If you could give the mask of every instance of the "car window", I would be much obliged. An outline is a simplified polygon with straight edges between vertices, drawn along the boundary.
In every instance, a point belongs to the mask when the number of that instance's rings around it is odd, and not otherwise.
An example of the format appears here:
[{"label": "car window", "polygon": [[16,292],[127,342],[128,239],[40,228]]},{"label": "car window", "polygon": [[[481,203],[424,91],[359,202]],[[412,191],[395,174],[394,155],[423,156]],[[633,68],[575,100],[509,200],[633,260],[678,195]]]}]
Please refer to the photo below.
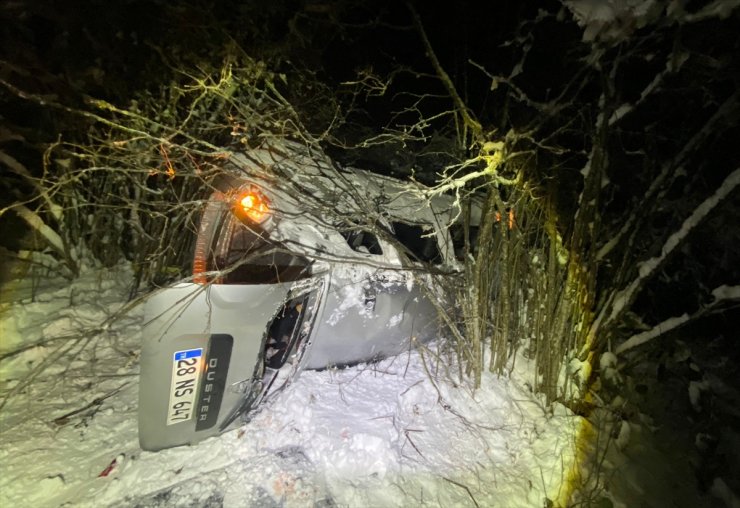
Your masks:
[{"label": "car window", "polygon": [[367,253],[375,255],[382,255],[383,251],[377,238],[373,233],[361,230],[346,230],[340,232],[345,239],[352,250],[358,252]]},{"label": "car window", "polygon": [[216,238],[210,270],[217,270],[221,272],[218,282],[225,284],[267,284],[299,280],[310,276],[310,261],[306,258],[289,251],[285,246],[269,239],[265,233],[257,228],[244,224],[230,213],[226,213],[225,223]]},{"label": "car window", "polygon": [[[461,261],[464,259],[465,249],[465,232],[464,225],[460,224],[454,224],[449,228],[456,258]],[[474,254],[477,253],[477,246],[479,227],[477,226],[471,226],[468,228],[469,244],[470,252]]]},{"label": "car window", "polygon": [[424,226],[408,224],[401,222],[393,222],[392,225],[395,238],[408,250],[408,254],[413,260],[437,264],[442,263],[442,256],[439,250],[436,236],[430,228],[425,229]]}]

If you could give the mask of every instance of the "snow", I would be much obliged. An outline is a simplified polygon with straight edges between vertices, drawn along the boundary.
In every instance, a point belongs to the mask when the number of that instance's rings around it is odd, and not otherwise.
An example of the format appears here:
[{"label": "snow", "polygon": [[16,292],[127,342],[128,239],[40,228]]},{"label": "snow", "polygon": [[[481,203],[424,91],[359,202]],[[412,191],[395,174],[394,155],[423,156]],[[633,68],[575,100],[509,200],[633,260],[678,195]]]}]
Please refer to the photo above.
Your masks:
[{"label": "snow", "polygon": [[638,333],[633,335],[618,346],[615,351],[617,354],[621,354],[628,350],[643,344],[660,336],[665,333],[686,323],[690,320],[690,315],[686,313],[681,315],[668,318],[651,329],[643,332]]},{"label": "snow", "polygon": [[616,354],[610,352],[606,352],[601,355],[599,362],[601,376],[605,381],[617,384],[621,382],[621,377],[618,370],[618,360]]},{"label": "snow", "polygon": [[576,21],[584,30],[582,38],[584,42],[601,42],[609,44],[616,44],[629,38],[635,30],[656,22],[664,16],[680,23],[701,21],[712,18],[727,19],[740,5],[740,0],[715,0],[694,13],[687,13],[684,8],[687,3],[675,0],[664,1],[656,0],[562,0],[571,12]]},{"label": "snow", "polygon": [[686,15],[685,20],[689,22],[695,22],[716,17],[720,19],[725,19],[729,17],[734,10],[740,7],[740,0],[714,0],[714,1],[705,6],[697,12],[693,14]]},{"label": "snow", "polygon": [[615,446],[620,450],[624,450],[629,443],[631,435],[631,430],[630,423],[626,420],[622,420],[620,424],[617,436],[615,440]]},{"label": "snow", "polygon": [[614,110],[608,122],[610,126],[614,124],[629,113],[633,109],[633,105],[628,103],[624,103]]},{"label": "snow", "polygon": [[389,328],[393,328],[397,326],[402,321],[403,317],[403,313],[400,313],[393,316],[389,319],[387,324],[386,327]]},{"label": "snow", "polygon": [[613,125],[637,108],[648,97],[659,88],[668,75],[678,72],[690,57],[689,52],[677,50],[668,55],[666,59],[665,69],[655,75],[651,81],[644,87],[635,103],[625,103],[619,106],[612,114],[609,120],[609,126]]},{"label": "snow", "polygon": [[[680,230],[669,237],[662,249],[662,257],[664,257],[676,247],[692,229],[704,219],[717,205],[721,201],[735,189],[740,183],[740,169],[735,169],[726,179],[720,187],[716,190],[714,194],[701,203],[694,211],[684,222]],[[654,261],[651,260],[639,268],[640,275],[643,276],[653,270]]]},{"label": "snow", "polygon": [[702,408],[701,403],[701,396],[702,392],[706,392],[709,388],[709,383],[703,380],[701,381],[690,381],[688,388],[688,393],[690,402],[693,408],[697,412],[701,412]]},{"label": "snow", "polygon": [[47,277],[31,299],[26,292],[2,293],[5,300],[16,297],[10,309],[0,315],[3,330],[16,336],[3,336],[3,353],[14,351],[19,344],[34,345],[0,361],[2,407],[0,433],[0,506],[306,506],[497,506],[518,507],[541,506],[569,487],[562,484],[574,458],[574,434],[584,420],[558,405],[550,412],[528,388],[524,380],[532,378],[531,364],[521,357],[510,379],[484,373],[483,387],[474,393],[465,384],[449,378],[429,360],[446,353],[442,341],[428,349],[412,351],[377,363],[340,370],[306,371],[249,421],[235,430],[193,446],[146,453],[139,448],[137,438],[138,355],[141,341],[142,308],[126,304],[127,286],[132,276],[128,268],[98,269],[87,267],[73,284]]},{"label": "snow", "polygon": [[615,354],[610,352],[606,352],[601,355],[599,363],[601,371],[611,368],[616,368],[618,360]]},{"label": "snow", "polygon": [[592,368],[588,360],[581,360],[578,358],[572,358],[568,364],[568,371],[571,375],[576,380],[579,387],[585,386],[590,376]]},{"label": "snow", "polygon": [[728,300],[740,300],[740,286],[733,286],[723,285],[716,288],[712,291],[712,295],[715,301]]},{"label": "snow", "polygon": [[341,301],[339,306],[332,312],[327,321],[330,326],[334,326],[339,322],[349,309],[358,307],[360,316],[370,316],[371,314],[365,305],[365,291],[361,286],[354,284],[342,286],[337,290]]},{"label": "snow", "polygon": [[722,500],[727,508],[740,508],[740,498],[738,498],[721,478],[715,478],[710,489],[710,493],[715,497]]},{"label": "snow", "polygon": [[617,43],[629,37],[635,29],[641,28],[654,21],[659,15],[662,10],[662,5],[656,0],[564,0],[564,3],[569,9],[580,26],[584,28],[583,41],[588,42],[599,41]]}]

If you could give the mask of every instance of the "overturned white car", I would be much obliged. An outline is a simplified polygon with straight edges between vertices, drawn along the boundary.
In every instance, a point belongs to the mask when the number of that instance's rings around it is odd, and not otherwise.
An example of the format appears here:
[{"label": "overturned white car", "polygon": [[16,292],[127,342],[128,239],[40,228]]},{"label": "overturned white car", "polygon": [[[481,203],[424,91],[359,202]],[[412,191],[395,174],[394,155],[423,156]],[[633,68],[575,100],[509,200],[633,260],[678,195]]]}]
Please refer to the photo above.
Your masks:
[{"label": "overturned white car", "polygon": [[449,304],[448,292],[433,282],[435,272],[447,284],[460,267],[448,226],[462,215],[453,200],[444,196],[430,198],[422,187],[361,171],[336,169],[326,158],[313,156],[304,148],[285,144],[232,156],[224,166],[225,177],[216,185],[202,212],[194,254],[192,280],[158,291],[149,299],[142,352],[139,406],[139,433],[141,448],[152,450],[193,443],[222,432],[258,407],[288,383],[303,369],[317,369],[375,360],[407,350],[415,343],[438,336],[440,329],[439,308]]}]

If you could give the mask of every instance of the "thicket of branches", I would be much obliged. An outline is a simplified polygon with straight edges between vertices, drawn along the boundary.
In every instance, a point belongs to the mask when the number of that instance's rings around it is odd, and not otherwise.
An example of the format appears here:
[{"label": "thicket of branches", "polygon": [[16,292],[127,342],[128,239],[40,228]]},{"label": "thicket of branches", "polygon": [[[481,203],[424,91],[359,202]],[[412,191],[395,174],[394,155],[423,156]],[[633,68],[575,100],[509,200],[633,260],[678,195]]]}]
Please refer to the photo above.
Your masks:
[{"label": "thicket of branches", "polygon": [[[740,161],[732,145],[740,104],[737,89],[737,40],[725,37],[738,26],[738,12],[711,6],[690,13],[658,4],[648,13],[617,5],[612,18],[589,18],[588,2],[570,2],[566,8],[544,11],[518,25],[515,36],[501,41],[497,51],[512,59],[508,67],[490,57],[487,64],[468,58],[463,79],[453,80],[437,56],[420,15],[412,12],[412,19],[434,75],[449,101],[449,108],[408,127],[405,132],[423,132],[423,127],[446,115],[453,127],[462,160],[440,171],[435,192],[455,192],[462,201],[474,195],[485,195],[477,249],[467,260],[463,326],[456,335],[461,358],[478,385],[483,368],[502,373],[522,346],[536,362],[535,388],[551,399],[570,400],[569,382],[586,389],[596,357],[607,350],[621,353],[708,313],[728,311],[738,299],[737,272],[726,261],[737,254],[733,236],[722,238],[737,212]],[[725,270],[705,270],[690,254],[692,236],[709,228],[716,233],[715,248],[726,248],[733,253],[722,257]],[[665,298],[672,290],[670,282],[681,282],[683,269],[702,274],[688,297],[672,306],[645,305],[645,299]],[[540,58],[554,42],[565,55],[554,65]],[[571,14],[584,27],[575,38]],[[423,99],[434,101],[435,95],[423,96],[410,112],[419,112]],[[682,316],[658,316],[668,308],[675,314],[677,305]],[[490,347],[490,365],[483,365],[485,347]],[[473,93],[476,74],[479,95]]]},{"label": "thicket of branches", "polygon": [[[213,40],[207,47],[194,49],[181,41],[166,52],[152,43],[140,71],[153,77],[141,88],[117,83],[114,92],[95,94],[50,72],[32,73],[32,66],[7,59],[2,63],[2,98],[9,107],[0,161],[9,172],[3,182],[16,196],[2,203],[0,219],[22,218],[73,275],[79,268],[82,247],[108,266],[125,257],[133,262],[138,279],[134,287],[187,276],[187,261],[198,212],[232,151],[250,150],[273,138],[294,140],[320,156],[327,150],[341,160],[361,159],[375,146],[390,165],[398,165],[391,152],[401,148],[416,155],[402,160],[400,171],[435,184],[427,195],[454,194],[467,211],[469,202],[481,203],[480,225],[468,231],[461,322],[449,321],[462,367],[479,385],[484,368],[503,374],[520,350],[537,363],[533,387],[552,400],[569,398],[568,379],[585,387],[595,355],[616,347],[639,326],[649,331],[671,317],[635,304],[642,295],[660,292],[655,280],[677,277],[663,268],[680,254],[696,229],[737,215],[738,162],[731,142],[738,137],[737,39],[726,36],[738,25],[737,11],[724,20],[711,13],[662,12],[659,17],[629,19],[630,10],[603,27],[586,26],[587,41],[565,6],[521,12],[505,32],[487,35],[463,62],[437,55],[444,42],[431,29],[441,22],[408,6],[400,18],[368,17],[363,23],[349,22],[354,5],[344,4],[322,10],[243,12],[233,18],[244,22],[251,38],[239,41],[212,19],[193,41]],[[389,30],[427,60],[388,64],[383,72],[364,66],[350,79],[329,81],[291,63],[290,57],[309,54],[310,43],[327,44],[327,25],[347,40]],[[721,306],[722,296],[711,300],[712,288],[736,282],[708,278],[703,296],[685,304],[694,316]],[[32,126],[15,120],[27,112],[50,118],[44,128],[64,135],[39,139]],[[284,38],[276,42],[263,27],[282,19]],[[437,175],[414,173],[427,156]],[[160,14],[177,15],[178,11],[155,4]],[[382,130],[374,124],[380,116],[386,123]],[[183,14],[176,22],[193,23]],[[96,80],[93,66],[87,82]]]},{"label": "thicket of branches", "polygon": [[[100,96],[91,96],[68,78],[52,75],[41,61],[23,65],[3,61],[3,96],[17,122],[6,124],[6,148],[0,155],[9,176],[2,181],[17,197],[4,203],[0,214],[5,220],[22,219],[41,244],[61,260],[67,274],[75,276],[86,254],[109,267],[124,258],[132,261],[137,278],[132,290],[185,275],[192,252],[192,241],[202,200],[213,191],[213,182],[222,172],[230,152],[245,151],[263,144],[271,137],[298,140],[310,147],[319,148],[312,132],[330,126],[333,116],[332,98],[308,71],[296,71],[281,57],[270,57],[265,50],[252,57],[202,8],[180,13],[176,8],[159,10],[160,17],[203,15],[194,41],[177,38],[185,34],[178,30],[158,42],[171,44],[167,51],[152,43],[131,72],[157,72],[152,77],[142,77],[141,86],[121,84],[109,79]],[[26,124],[25,112],[48,116],[48,123],[34,133]],[[255,27],[272,13],[256,16],[249,26],[260,35]],[[99,33],[89,37],[101,45],[112,43]],[[51,142],[48,132],[62,132]],[[312,101],[322,104],[320,114]],[[302,124],[307,117],[312,129]],[[301,115],[293,107],[302,106]]]},{"label": "thicket of branches", "polygon": [[[694,271],[703,260],[694,258],[689,252],[697,231],[714,230],[717,249],[733,245],[720,228],[737,216],[737,191],[740,162],[731,142],[740,105],[736,91],[736,58],[729,57],[737,48],[737,41],[728,41],[723,35],[738,25],[737,11],[728,19],[709,8],[692,13],[666,8],[642,17],[628,10],[617,14],[611,24],[596,28],[586,23],[584,38],[588,39],[588,58],[601,86],[589,116],[592,120],[590,151],[579,173],[584,176],[572,230],[576,239],[569,247],[569,278],[576,278],[586,310],[582,326],[577,327],[585,347],[595,354],[608,350],[622,353],[630,349],[635,327],[652,330],[654,338],[672,328],[655,318],[658,313],[645,304],[645,299],[668,297],[676,289],[660,285],[660,280],[676,281],[684,277],[679,265]],[[738,297],[729,293],[720,297],[713,288],[737,285],[737,272],[727,265],[722,273],[700,268],[702,281],[693,290],[695,301],[673,301],[669,312],[695,312],[695,317],[721,308]],[[709,56],[725,63],[710,70],[706,65]],[[650,28],[641,32],[622,24],[630,21]],[[707,30],[714,30],[714,36],[707,36]]]}]

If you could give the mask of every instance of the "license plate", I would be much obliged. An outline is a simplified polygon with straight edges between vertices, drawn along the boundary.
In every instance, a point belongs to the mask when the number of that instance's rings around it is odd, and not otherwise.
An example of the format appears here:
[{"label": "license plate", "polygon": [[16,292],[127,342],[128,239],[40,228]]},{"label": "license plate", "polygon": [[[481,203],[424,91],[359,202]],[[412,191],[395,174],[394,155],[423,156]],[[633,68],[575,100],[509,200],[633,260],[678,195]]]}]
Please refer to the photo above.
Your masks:
[{"label": "license plate", "polygon": [[173,356],[172,378],[167,419],[167,425],[171,425],[189,420],[193,418],[196,394],[203,368],[203,348],[176,351]]}]

